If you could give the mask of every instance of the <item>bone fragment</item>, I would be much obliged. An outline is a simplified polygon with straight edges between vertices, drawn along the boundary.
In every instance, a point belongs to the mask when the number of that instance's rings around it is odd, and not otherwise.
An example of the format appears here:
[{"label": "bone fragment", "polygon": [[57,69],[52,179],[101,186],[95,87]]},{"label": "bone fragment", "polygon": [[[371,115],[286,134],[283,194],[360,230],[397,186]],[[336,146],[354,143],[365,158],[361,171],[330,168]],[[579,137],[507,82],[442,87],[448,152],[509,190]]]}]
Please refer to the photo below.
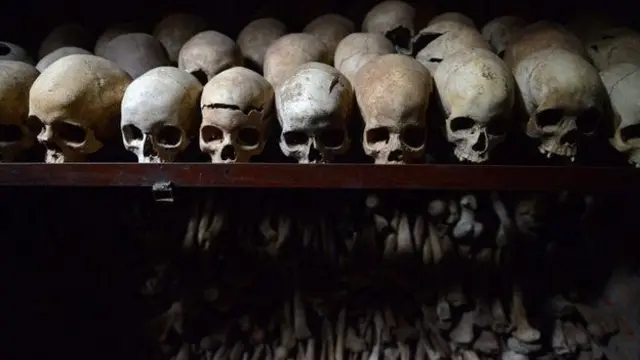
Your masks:
[{"label": "bone fragment", "polygon": [[473,341],[474,335],[473,331],[474,317],[474,311],[466,311],[463,312],[459,322],[455,328],[451,332],[449,336],[453,342],[457,344],[468,345]]}]

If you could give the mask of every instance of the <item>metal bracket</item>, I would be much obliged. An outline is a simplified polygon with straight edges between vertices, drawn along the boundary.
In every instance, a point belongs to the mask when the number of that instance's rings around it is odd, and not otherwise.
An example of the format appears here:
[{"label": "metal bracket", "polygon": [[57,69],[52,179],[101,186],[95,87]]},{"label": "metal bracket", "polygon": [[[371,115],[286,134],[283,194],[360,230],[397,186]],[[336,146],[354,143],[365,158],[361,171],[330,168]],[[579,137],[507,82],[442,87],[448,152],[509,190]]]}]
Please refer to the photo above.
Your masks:
[{"label": "metal bracket", "polygon": [[173,184],[169,181],[160,181],[152,184],[152,193],[153,197],[156,202],[173,203],[174,201],[173,188]]}]

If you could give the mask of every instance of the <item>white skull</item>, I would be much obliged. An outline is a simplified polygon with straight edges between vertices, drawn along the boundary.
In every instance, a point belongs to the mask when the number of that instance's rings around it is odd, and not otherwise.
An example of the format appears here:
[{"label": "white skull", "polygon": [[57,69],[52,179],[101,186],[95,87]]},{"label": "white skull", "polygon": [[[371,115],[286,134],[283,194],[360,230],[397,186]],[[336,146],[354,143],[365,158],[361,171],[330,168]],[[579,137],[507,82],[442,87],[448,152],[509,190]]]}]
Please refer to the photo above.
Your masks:
[{"label": "white skull", "polygon": [[604,84],[610,96],[611,104],[615,114],[615,132],[613,138],[609,141],[613,147],[620,152],[627,154],[629,163],[636,167],[640,167],[640,65],[625,63],[616,65],[604,71],[600,74]]},{"label": "white skull", "polygon": [[588,53],[594,65],[601,71],[613,66],[624,63],[629,63],[640,64],[640,34],[634,30],[629,28],[614,28],[599,33],[597,37],[586,43]]},{"label": "white skull", "polygon": [[175,161],[176,157],[186,149],[197,131],[199,116],[198,100],[202,91],[202,86],[198,80],[189,73],[174,67],[160,67],[151,70],[133,81],[127,88],[122,99],[121,116],[121,129],[123,142],[126,149],[136,155],[139,163],[165,163]]},{"label": "white skull", "polygon": [[349,117],[353,106],[353,89],[347,78],[334,68],[325,64],[314,62],[300,66],[276,91],[276,104],[277,114],[282,130],[280,141],[280,148],[285,155],[295,159],[300,163],[324,163],[333,161],[335,156],[344,154],[349,149],[350,141],[347,130]]},{"label": "white skull", "polygon": [[482,35],[489,43],[492,47],[495,53],[502,57],[513,34],[524,28],[526,24],[524,20],[515,16],[506,15],[495,18],[484,25],[481,31]]},{"label": "white skull", "polygon": [[104,56],[104,51],[107,44],[116,37],[124,34],[141,32],[139,26],[133,23],[119,23],[110,26],[102,32],[96,41],[94,48],[94,54],[100,56]]},{"label": "white skull", "polygon": [[515,96],[515,84],[511,72],[497,55],[485,49],[461,50],[442,61],[434,75],[434,80],[442,107],[446,116],[446,132],[448,141],[455,145],[454,154],[460,160],[479,163],[488,161],[493,148],[504,140],[506,132],[509,128]]},{"label": "white skull", "polygon": [[64,24],[53,29],[45,38],[40,45],[38,53],[38,58],[41,59],[51,52],[59,48],[69,46],[84,48],[89,48],[91,37],[89,31],[80,25],[78,24]]},{"label": "white skull", "polygon": [[540,140],[539,151],[547,156],[558,155],[574,160],[578,152],[578,144],[584,137],[593,135],[598,127],[603,116],[606,99],[606,91],[596,69],[584,58],[565,49],[552,47],[535,53],[521,60],[513,70],[529,119],[526,126],[527,136]]},{"label": "white skull", "polygon": [[204,31],[194,36],[184,44],[179,53],[179,58],[178,67],[190,73],[200,80],[203,85],[217,74],[232,67],[243,65],[243,57],[240,49],[232,39],[221,33],[214,31]]},{"label": "white skull", "polygon": [[345,37],[337,46],[334,59],[334,65],[341,73],[345,75],[350,82],[353,83],[357,72],[364,64],[380,55],[389,54],[394,52],[394,47],[392,42],[384,36],[380,34],[370,33],[354,33]]},{"label": "white skull", "polygon": [[310,62],[316,62],[329,63],[329,55],[327,47],[319,38],[313,35],[305,33],[293,33],[282,36],[270,45],[265,55],[263,68],[264,76],[272,85],[275,89],[292,75],[300,65]]},{"label": "white skull", "polygon": [[374,159],[376,163],[380,164],[421,162],[425,151],[426,133],[426,114],[433,86],[433,80],[428,70],[418,62],[410,57],[398,54],[389,54],[380,56],[370,61],[359,70],[354,84],[358,106],[365,124],[363,140],[363,145],[365,153]]},{"label": "white skull", "polygon": [[34,81],[29,94],[29,116],[42,122],[43,128],[37,138],[47,149],[45,161],[49,163],[76,162],[85,161],[87,156],[99,150],[105,144],[117,139],[121,100],[131,78],[114,63],[103,58],[92,55],[73,54],[62,58],[51,65]]},{"label": "white skull", "polygon": [[0,162],[9,162],[18,160],[22,152],[28,149],[35,143],[36,135],[28,122],[29,104],[29,90],[32,84],[40,73],[32,66],[23,62],[8,60],[0,60]]},{"label": "white skull", "polygon": [[303,32],[312,34],[320,38],[326,45],[330,56],[329,60],[330,64],[334,61],[333,57],[339,42],[348,35],[355,31],[355,26],[353,22],[344,16],[336,14],[326,14],[316,18],[306,25]]},{"label": "white skull", "polygon": [[84,49],[76,47],[63,47],[55,50],[50,53],[44,57],[37,63],[36,68],[39,72],[43,72],[47,67],[56,61],[63,57],[74,54],[85,54],[90,55],[91,53]]},{"label": "white skull", "polygon": [[503,59],[509,68],[514,68],[518,62],[537,52],[550,48],[561,48],[574,53],[588,60],[589,58],[582,42],[573,34],[567,30],[561,25],[553,22],[545,21],[538,21],[538,22],[528,25],[511,35],[509,43],[503,55]]},{"label": "white skull", "polygon": [[166,55],[161,43],[149,34],[139,33],[128,33],[116,37],[109,42],[105,47],[103,57],[114,62],[134,79],[140,76],[149,70],[159,67],[170,65],[170,62]]},{"label": "white skull", "polygon": [[261,18],[251,22],[241,30],[236,41],[242,52],[246,62],[246,66],[251,68],[257,72],[262,73],[264,58],[268,47],[275,41],[287,33],[287,29],[285,24],[278,20],[273,18]]},{"label": "white skull", "polygon": [[[449,56],[454,53],[461,50],[478,48],[490,50],[490,46],[487,41],[483,38],[479,31],[466,25],[457,23],[445,22],[441,22],[430,26],[422,30],[419,35],[414,41],[414,51],[417,51],[415,58],[433,74],[436,70],[441,62]],[[444,25],[451,30],[441,32]],[[457,24],[453,29],[452,24]]]},{"label": "white skull", "polygon": [[34,63],[33,59],[30,57],[25,49],[15,44],[7,42],[0,42],[0,60],[8,60],[19,61],[24,62],[28,64],[33,65]]},{"label": "white skull", "polygon": [[193,14],[177,13],[168,15],[164,18],[154,27],[153,36],[163,45],[166,50],[167,56],[171,63],[177,64],[180,50],[185,43],[192,37],[198,33],[204,31],[207,27],[205,20],[201,17]]},{"label": "white skull", "polygon": [[362,26],[362,32],[378,33],[385,36],[391,40],[397,47],[405,49],[409,48],[410,40],[413,36],[415,32],[415,22],[416,12],[414,7],[403,1],[393,0],[388,0],[377,4],[366,14]]},{"label": "white skull", "polygon": [[436,24],[442,22],[450,22],[459,23],[467,26],[473,28],[477,27],[476,26],[473,20],[469,17],[461,13],[457,12],[448,12],[437,15],[429,21],[428,26]]},{"label": "white skull", "polygon": [[273,114],[274,91],[269,82],[256,72],[242,67],[235,67],[224,71],[217,75],[205,85],[200,103],[202,114],[202,124],[200,128],[200,149],[205,153],[209,154],[213,163],[248,162],[252,156],[260,154],[264,148]]}]

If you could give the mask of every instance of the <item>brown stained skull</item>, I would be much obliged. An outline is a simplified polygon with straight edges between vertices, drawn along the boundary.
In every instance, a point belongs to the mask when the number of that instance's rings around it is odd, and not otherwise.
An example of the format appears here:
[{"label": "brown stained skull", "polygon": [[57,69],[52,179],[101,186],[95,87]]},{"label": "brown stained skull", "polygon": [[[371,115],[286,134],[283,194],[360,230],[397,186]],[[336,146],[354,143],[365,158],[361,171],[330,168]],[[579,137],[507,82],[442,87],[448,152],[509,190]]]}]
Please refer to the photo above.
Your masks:
[{"label": "brown stained skull", "polygon": [[29,103],[29,90],[32,84],[40,73],[31,65],[19,61],[5,60],[0,60],[0,162],[5,162],[16,161],[24,151],[31,147],[35,142],[37,133],[35,125],[40,124],[32,124],[28,121]]},{"label": "brown stained skull", "polygon": [[179,53],[178,67],[195,76],[204,85],[217,74],[227,69],[237,66],[243,66],[243,57],[240,49],[234,41],[229,37],[217,31],[205,31],[197,34],[184,44]]},{"label": "brown stained skull", "polygon": [[309,62],[319,62],[328,64],[330,56],[326,45],[317,37],[313,35],[305,33],[292,33],[279,38],[270,45],[265,55],[263,68],[264,76],[272,85],[276,89],[282,83],[292,76],[298,67]]},{"label": "brown stained skull", "polygon": [[364,64],[380,55],[394,53],[394,47],[392,42],[384,36],[380,34],[370,33],[354,33],[345,37],[337,46],[334,58],[334,66],[353,83],[357,72]]},{"label": "brown stained skull", "polygon": [[248,162],[252,156],[259,155],[262,151],[266,142],[273,115],[274,101],[274,91],[269,82],[256,72],[242,67],[235,67],[224,71],[212,78],[205,86],[200,103],[202,114],[202,124],[200,128],[200,149],[211,157],[211,163],[217,163]]},{"label": "brown stained skull", "polygon": [[103,57],[114,62],[134,79],[140,76],[150,70],[158,67],[170,65],[170,62],[166,55],[161,43],[152,36],[148,34],[140,33],[127,33],[129,34],[119,35],[112,40],[105,46]]},{"label": "brown stained skull", "polygon": [[90,49],[90,44],[92,40],[89,31],[79,24],[64,24],[53,29],[45,38],[42,42],[38,51],[38,59],[41,59],[51,52],[59,48],[67,46],[71,46]]},{"label": "brown stained skull", "polygon": [[123,71],[114,63],[106,59],[92,55],[73,54],[62,58],[51,65],[38,77],[31,87],[29,95],[29,117],[42,123],[42,130],[38,136],[38,140],[47,149],[45,161],[49,163],[76,162],[86,161],[88,155],[96,152],[106,143],[113,142],[117,137],[117,130],[120,117],[120,108],[123,95],[131,80],[130,76]]},{"label": "brown stained skull", "polygon": [[593,63],[599,70],[603,71],[616,65],[625,63],[640,64],[640,33],[632,29],[623,27],[605,30],[598,33],[590,41],[586,43],[588,53]]},{"label": "brown stained skull", "polygon": [[88,55],[92,53],[82,48],[74,47],[63,47],[53,51],[44,57],[37,63],[36,68],[38,71],[42,72],[50,65],[61,58],[69,55],[76,54],[86,54]]},{"label": "brown stained skull", "polygon": [[421,161],[425,151],[426,135],[426,113],[433,88],[433,80],[428,70],[417,61],[407,56],[396,54],[381,55],[364,65],[358,72],[354,84],[357,102],[365,124],[363,140],[363,146],[366,154],[374,159],[376,163],[383,164],[413,163]]},{"label": "brown stained skull", "polygon": [[245,65],[258,73],[262,74],[264,58],[268,47],[275,41],[287,33],[287,29],[285,24],[278,20],[273,18],[262,18],[253,21],[244,27],[240,32],[236,41],[242,52],[245,61]]},{"label": "brown stained skull", "polygon": [[316,18],[306,25],[303,32],[312,34],[320,38],[326,44],[330,57],[329,62],[333,63],[334,54],[339,42],[348,35],[355,31],[355,26],[353,22],[344,16],[337,14],[326,14]]},{"label": "brown stained skull", "polygon": [[483,26],[481,30],[482,35],[489,43],[493,49],[493,51],[502,58],[507,47],[511,37],[526,25],[526,22],[522,19],[516,16],[508,15],[504,15],[493,19]]},{"label": "brown stained skull", "polygon": [[379,3],[372,8],[365,16],[362,26],[362,31],[381,34],[389,38],[399,49],[408,49],[410,46],[410,42],[415,32],[415,23],[416,11],[414,7],[403,1],[393,0],[388,0]]}]

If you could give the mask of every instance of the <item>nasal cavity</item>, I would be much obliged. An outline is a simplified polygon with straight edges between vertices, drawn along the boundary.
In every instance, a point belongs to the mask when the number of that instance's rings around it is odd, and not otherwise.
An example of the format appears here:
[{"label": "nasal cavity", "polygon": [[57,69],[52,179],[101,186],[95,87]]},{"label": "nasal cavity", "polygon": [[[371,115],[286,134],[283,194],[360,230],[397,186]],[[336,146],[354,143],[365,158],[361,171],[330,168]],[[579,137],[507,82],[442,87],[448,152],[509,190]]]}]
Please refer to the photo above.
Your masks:
[{"label": "nasal cavity", "polygon": [[476,151],[477,152],[486,152],[488,143],[487,138],[484,132],[481,132],[477,140],[472,146],[472,150]]},{"label": "nasal cavity", "polygon": [[222,150],[221,153],[221,159],[224,160],[234,160],[236,159],[236,155],[234,147],[231,145],[225,145]]},{"label": "nasal cavity", "polygon": [[152,143],[148,137],[144,139],[143,144],[143,156],[148,156],[155,155],[155,151]]},{"label": "nasal cavity", "polygon": [[313,146],[311,146],[308,158],[309,162],[318,162],[322,160],[322,154]]},{"label": "nasal cavity", "polygon": [[393,161],[397,162],[402,161],[403,157],[403,153],[402,150],[398,149],[397,149],[390,152],[387,160],[389,161]]},{"label": "nasal cavity", "polygon": [[11,48],[5,44],[1,43],[0,44],[0,56],[4,56],[10,54],[11,52]]},{"label": "nasal cavity", "polygon": [[560,143],[563,144],[575,144],[579,141],[580,133],[576,130],[572,130],[560,137]]}]

